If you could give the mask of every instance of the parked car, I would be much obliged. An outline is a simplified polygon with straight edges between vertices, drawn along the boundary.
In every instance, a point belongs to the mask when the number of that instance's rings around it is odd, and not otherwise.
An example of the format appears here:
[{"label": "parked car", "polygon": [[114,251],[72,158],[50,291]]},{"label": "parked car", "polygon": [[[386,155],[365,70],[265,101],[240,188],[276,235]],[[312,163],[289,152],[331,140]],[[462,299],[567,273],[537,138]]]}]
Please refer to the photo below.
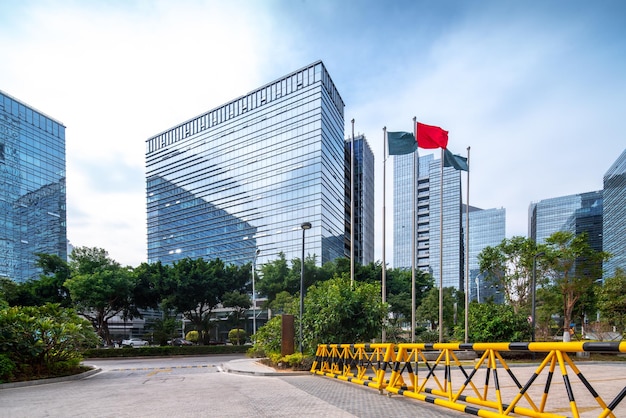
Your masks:
[{"label": "parked car", "polygon": [[168,342],[168,344],[176,346],[184,346],[193,345],[193,343],[185,339],[181,338],[176,338]]},{"label": "parked car", "polygon": [[135,347],[146,346],[149,344],[148,341],[140,339],[141,338],[130,338],[132,339],[127,339],[122,341],[122,347],[128,346],[131,347]]}]

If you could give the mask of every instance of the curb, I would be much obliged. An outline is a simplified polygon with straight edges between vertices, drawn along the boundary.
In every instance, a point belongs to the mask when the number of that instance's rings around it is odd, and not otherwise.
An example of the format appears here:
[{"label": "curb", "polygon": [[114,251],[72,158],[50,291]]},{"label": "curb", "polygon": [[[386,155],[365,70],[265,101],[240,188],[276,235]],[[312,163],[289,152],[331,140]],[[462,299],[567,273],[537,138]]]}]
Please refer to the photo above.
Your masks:
[{"label": "curb", "polygon": [[56,383],[75,380],[79,380],[83,379],[100,372],[102,369],[91,366],[89,367],[93,367],[92,370],[77,374],[73,375],[54,378],[40,379],[28,381],[6,383],[0,384],[0,390],[7,389],[41,385],[45,384]]},{"label": "curb", "polygon": [[[246,363],[247,367],[241,368],[237,367],[232,363],[237,363],[235,360],[222,365],[224,371],[228,373],[255,376],[302,376],[312,374],[308,371],[278,371],[268,366],[260,364],[256,361],[243,360],[242,363]],[[259,370],[252,370],[256,368]]]}]

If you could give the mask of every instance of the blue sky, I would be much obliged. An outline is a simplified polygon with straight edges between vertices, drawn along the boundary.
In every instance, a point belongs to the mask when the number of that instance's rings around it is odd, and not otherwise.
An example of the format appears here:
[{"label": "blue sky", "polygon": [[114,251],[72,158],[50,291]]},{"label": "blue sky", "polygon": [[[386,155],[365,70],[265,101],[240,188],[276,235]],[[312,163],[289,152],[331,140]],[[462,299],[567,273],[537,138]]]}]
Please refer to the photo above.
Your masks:
[{"label": "blue sky", "polygon": [[[626,114],[626,4],[622,1],[357,1],[353,0],[115,1],[8,0],[0,3],[0,89],[64,123],[67,129],[68,237],[73,245],[102,247],[119,263],[135,266],[146,260],[145,169],[145,139],[314,61],[323,59],[345,102],[346,137],[351,134],[350,119],[355,119],[355,132],[365,134],[376,158],[376,258],[381,259],[383,128],[410,131],[413,116],[423,123],[441,126],[450,132],[449,150],[463,155],[471,147],[470,204],[483,208],[506,208],[507,236],[526,235],[528,207],[531,201],[602,189],[602,176],[626,147],[626,136],[622,127]],[[392,223],[391,175],[387,175],[387,224]],[[392,262],[392,238],[387,227],[387,261]]]}]

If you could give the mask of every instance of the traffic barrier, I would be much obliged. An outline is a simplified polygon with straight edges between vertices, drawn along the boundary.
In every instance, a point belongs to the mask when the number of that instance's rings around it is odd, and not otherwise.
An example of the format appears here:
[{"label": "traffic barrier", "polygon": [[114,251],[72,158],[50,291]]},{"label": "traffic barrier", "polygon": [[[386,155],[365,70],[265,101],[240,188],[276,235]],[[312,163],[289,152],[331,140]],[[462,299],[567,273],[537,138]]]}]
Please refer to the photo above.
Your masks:
[{"label": "traffic barrier", "polygon": [[312,365],[311,372],[316,374],[334,378],[382,390],[385,384],[384,376],[394,355],[393,344],[389,343],[372,344],[334,344],[318,345],[316,356]]},{"label": "traffic barrier", "polygon": [[[585,407],[586,416],[599,410],[598,418],[615,417],[616,409],[626,395],[626,386],[609,402],[599,393],[574,363],[570,353],[626,353],[626,343],[576,342],[538,342],[534,343],[481,343],[465,344],[461,343],[361,344],[324,344],[318,346],[315,360],[311,369],[312,373],[367,386],[392,394],[401,395],[481,417],[498,417],[521,416],[545,418],[566,417],[560,412],[569,411],[574,418],[582,416],[576,398],[588,397],[597,406]],[[539,353],[544,356],[535,370],[529,376],[530,367],[517,367],[515,373],[502,356],[502,352],[516,352]],[[476,352],[478,357],[471,363],[461,361],[458,354],[468,351]],[[575,376],[582,385],[573,386],[568,371]],[[553,381],[554,374],[560,372],[562,384]],[[508,376],[507,386],[505,391],[502,384]],[[626,412],[622,409],[621,416],[626,416]],[[564,407],[561,399],[567,399]],[[540,377],[544,377],[542,386]]]}]

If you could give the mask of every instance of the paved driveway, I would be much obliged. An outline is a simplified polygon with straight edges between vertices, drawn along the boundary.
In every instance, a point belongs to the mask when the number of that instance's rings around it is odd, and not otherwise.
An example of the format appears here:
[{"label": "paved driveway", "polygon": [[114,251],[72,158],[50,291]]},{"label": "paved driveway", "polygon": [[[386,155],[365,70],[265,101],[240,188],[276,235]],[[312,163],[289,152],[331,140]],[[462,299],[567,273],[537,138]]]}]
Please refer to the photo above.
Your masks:
[{"label": "paved driveway", "polygon": [[0,390],[0,416],[5,417],[241,417],[383,417],[458,417],[467,415],[428,404],[420,403],[400,396],[391,398],[371,389],[345,382],[310,375],[298,376],[256,376],[225,373],[223,365],[238,356],[208,356],[176,358],[110,360],[86,361],[101,368],[101,372],[80,380]]}]

